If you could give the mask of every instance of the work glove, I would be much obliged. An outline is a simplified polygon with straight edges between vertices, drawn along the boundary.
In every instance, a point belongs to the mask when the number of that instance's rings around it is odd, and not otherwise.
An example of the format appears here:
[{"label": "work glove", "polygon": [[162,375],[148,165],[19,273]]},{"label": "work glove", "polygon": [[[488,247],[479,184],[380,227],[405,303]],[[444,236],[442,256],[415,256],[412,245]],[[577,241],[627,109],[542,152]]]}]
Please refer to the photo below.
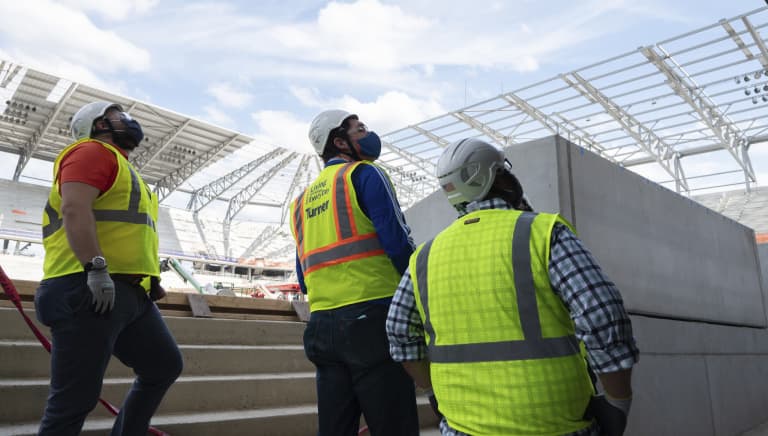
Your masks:
[{"label": "work glove", "polygon": [[94,311],[100,314],[107,313],[113,309],[115,301],[115,285],[106,268],[101,269],[93,269],[87,272],[87,285],[93,297]]},{"label": "work glove", "polygon": [[600,429],[600,436],[622,436],[626,428],[628,415],[631,402],[631,398],[625,399],[615,399],[607,397],[603,395],[592,396],[584,415],[584,420],[590,420],[595,419]]}]

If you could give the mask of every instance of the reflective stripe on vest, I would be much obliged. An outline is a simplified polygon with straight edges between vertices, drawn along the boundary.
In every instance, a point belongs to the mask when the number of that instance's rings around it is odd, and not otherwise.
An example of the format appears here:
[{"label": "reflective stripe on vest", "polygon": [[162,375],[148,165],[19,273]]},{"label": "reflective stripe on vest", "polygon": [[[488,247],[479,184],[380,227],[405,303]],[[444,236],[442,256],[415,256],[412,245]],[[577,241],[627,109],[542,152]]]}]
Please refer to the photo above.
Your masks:
[{"label": "reflective stripe on vest", "polygon": [[537,214],[526,212],[519,217],[514,230],[512,249],[513,268],[520,322],[525,339],[519,340],[469,344],[435,345],[435,333],[430,321],[428,298],[428,256],[433,241],[427,242],[420,251],[416,258],[417,270],[416,277],[420,299],[425,315],[424,327],[430,338],[428,346],[430,361],[437,363],[457,363],[539,359],[567,356],[579,353],[578,339],[572,335],[555,338],[542,338],[533,274],[531,270],[530,241],[531,225]]},{"label": "reflective stripe on vest", "polygon": [[[128,166],[131,178],[131,189],[128,208],[127,210],[93,210],[95,221],[110,222],[123,222],[137,224],[144,224],[155,230],[155,223],[149,214],[138,212],[141,195],[141,188],[138,177],[132,168]],[[52,235],[62,227],[63,221],[48,201],[45,207],[45,212],[48,216],[49,224],[43,227],[42,231],[44,239]],[[151,198],[151,192],[148,193]]]},{"label": "reflective stripe on vest", "polygon": [[335,189],[334,193],[336,230],[338,242],[312,251],[308,253],[304,253],[303,238],[303,201],[304,191],[297,199],[294,213],[295,229],[302,271],[306,274],[325,266],[359,258],[384,254],[376,233],[371,233],[363,235],[356,235],[354,220],[352,214],[351,205],[348,201],[345,179],[347,172],[352,170],[354,164],[345,164],[335,176]]}]

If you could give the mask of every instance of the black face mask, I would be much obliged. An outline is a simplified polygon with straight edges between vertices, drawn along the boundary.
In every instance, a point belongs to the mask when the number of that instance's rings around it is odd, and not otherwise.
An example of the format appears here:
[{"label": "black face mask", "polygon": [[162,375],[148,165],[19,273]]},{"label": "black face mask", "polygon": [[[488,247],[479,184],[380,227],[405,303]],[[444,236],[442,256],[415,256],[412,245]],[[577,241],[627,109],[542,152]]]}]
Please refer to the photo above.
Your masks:
[{"label": "black face mask", "polygon": [[109,129],[96,131],[93,133],[111,133],[114,143],[122,149],[128,151],[132,151],[140,144],[144,137],[142,129],[139,123],[124,112],[119,114],[121,123],[125,126],[123,130],[117,130],[113,127],[112,123],[108,118],[104,117],[104,120]]}]

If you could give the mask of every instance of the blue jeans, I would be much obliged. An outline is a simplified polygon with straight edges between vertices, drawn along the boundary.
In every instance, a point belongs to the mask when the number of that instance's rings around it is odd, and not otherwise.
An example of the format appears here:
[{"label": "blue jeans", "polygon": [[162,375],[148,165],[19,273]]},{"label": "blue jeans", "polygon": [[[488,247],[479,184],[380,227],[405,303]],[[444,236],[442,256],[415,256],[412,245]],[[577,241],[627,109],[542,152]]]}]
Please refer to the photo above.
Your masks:
[{"label": "blue jeans", "polygon": [[182,371],[182,358],[176,342],[162,319],[156,306],[139,286],[116,281],[115,306],[111,312],[101,315],[92,311],[91,292],[87,289],[85,272],[41,281],[35,296],[36,315],[39,321],[51,329],[52,339],[50,391],[38,435],[52,435],[59,436],[79,434],[87,415],[97,405],[107,364],[113,354],[126,365],[132,368],[137,376],[123,403],[110,435],[146,435],[150,420],[166,392]]},{"label": "blue jeans", "polygon": [[388,305],[375,302],[364,302],[336,309],[312,312],[304,334],[304,344],[306,355],[316,365],[316,377],[320,436],[357,436],[361,411],[364,416],[372,436],[384,435],[406,436],[419,434],[414,383],[401,365],[391,359],[385,328]]}]

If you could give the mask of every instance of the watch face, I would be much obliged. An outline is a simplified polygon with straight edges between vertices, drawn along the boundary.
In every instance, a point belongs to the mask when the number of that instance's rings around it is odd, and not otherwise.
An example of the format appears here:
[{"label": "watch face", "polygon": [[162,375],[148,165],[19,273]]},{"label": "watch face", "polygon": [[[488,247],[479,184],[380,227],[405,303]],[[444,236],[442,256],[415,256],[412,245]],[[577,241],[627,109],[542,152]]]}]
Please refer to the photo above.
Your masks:
[{"label": "watch face", "polygon": [[99,256],[96,256],[91,260],[92,268],[97,269],[103,269],[106,265],[106,261],[103,257]]}]

